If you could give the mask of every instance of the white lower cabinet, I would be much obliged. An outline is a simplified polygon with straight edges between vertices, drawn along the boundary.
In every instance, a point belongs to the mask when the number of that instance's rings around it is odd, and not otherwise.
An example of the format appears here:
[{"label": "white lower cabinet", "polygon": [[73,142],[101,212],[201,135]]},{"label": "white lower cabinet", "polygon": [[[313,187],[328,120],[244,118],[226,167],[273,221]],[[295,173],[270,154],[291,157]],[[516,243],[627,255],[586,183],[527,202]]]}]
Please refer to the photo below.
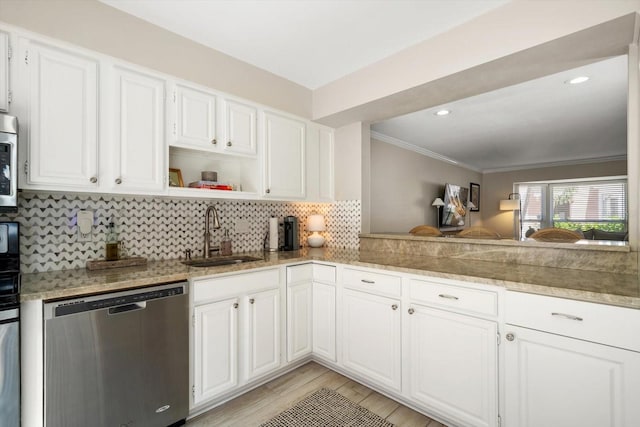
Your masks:
[{"label": "white lower cabinet", "polygon": [[288,361],[292,361],[310,355],[312,351],[312,283],[310,282],[287,286],[287,344]]},{"label": "white lower cabinet", "polygon": [[497,322],[485,320],[415,304],[410,304],[408,320],[409,329],[408,340],[409,355],[407,361],[409,398],[425,408],[454,420],[461,426],[498,426],[498,396]]},{"label": "white lower cabinet", "polygon": [[281,340],[280,325],[281,313],[279,268],[255,272],[243,273],[216,278],[197,279],[193,281],[191,294],[193,302],[192,351],[192,401],[191,408],[203,407],[207,403],[225,395],[229,395],[236,389],[263,377],[281,366]]},{"label": "white lower cabinet", "polygon": [[194,406],[232,389],[238,385],[238,316],[239,298],[233,298],[194,307],[194,373],[193,398]]},{"label": "white lower cabinet", "polygon": [[314,282],[312,286],[312,299],[313,303],[312,316],[313,354],[326,360],[332,362],[336,362],[336,286],[324,283]]},{"label": "white lower cabinet", "polygon": [[251,380],[272,371],[280,366],[280,306],[279,302],[280,296],[280,289],[273,289],[252,294],[245,298],[247,310],[248,323],[245,329],[246,339],[246,354],[245,358],[246,364],[246,380]]},{"label": "white lower cabinet", "polygon": [[506,407],[505,421],[508,427],[564,426],[597,427],[630,427],[640,425],[640,406],[637,401],[640,394],[640,353],[608,346],[514,326],[509,326],[507,340],[505,345]]},{"label": "white lower cabinet", "polygon": [[598,427],[631,427],[640,426],[640,406],[637,401],[640,394],[640,340],[637,335],[640,328],[640,310],[636,310],[606,305],[516,292],[506,292],[505,365],[505,419],[507,427],[562,426]]},{"label": "white lower cabinet", "polygon": [[401,387],[401,316],[399,300],[344,288],[342,304],[342,348],[343,364],[345,368],[365,377],[372,381],[390,389],[400,391]]}]

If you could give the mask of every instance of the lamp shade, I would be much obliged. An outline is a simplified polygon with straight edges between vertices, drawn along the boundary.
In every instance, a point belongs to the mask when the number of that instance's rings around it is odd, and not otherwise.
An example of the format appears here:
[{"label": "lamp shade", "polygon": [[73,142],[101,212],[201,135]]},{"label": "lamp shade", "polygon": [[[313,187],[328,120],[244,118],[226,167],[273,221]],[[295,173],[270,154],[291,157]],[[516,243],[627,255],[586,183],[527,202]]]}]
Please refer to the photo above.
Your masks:
[{"label": "lamp shade", "polygon": [[437,198],[433,201],[432,206],[440,207],[445,205],[444,201],[440,198]]},{"label": "lamp shade", "polygon": [[312,214],[307,217],[307,230],[312,232],[319,231],[325,231],[326,229],[325,220],[323,215],[319,214]]},{"label": "lamp shade", "polygon": [[499,205],[500,210],[520,210],[520,200],[518,199],[503,199],[505,200],[500,200],[500,207]]}]

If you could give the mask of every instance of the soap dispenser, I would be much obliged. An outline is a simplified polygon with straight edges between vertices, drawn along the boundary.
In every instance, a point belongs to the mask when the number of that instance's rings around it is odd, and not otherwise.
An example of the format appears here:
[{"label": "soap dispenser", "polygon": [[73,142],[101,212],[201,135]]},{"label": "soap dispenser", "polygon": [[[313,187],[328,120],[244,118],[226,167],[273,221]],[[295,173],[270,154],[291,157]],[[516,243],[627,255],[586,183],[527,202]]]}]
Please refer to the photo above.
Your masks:
[{"label": "soap dispenser", "polygon": [[118,248],[119,244],[118,239],[118,235],[116,231],[114,222],[112,220],[109,224],[108,232],[106,238],[105,253],[105,257],[107,261],[113,261],[119,259],[118,252]]},{"label": "soap dispenser", "polygon": [[232,255],[232,242],[229,236],[229,234],[228,229],[224,229],[224,236],[221,241],[220,246],[220,254],[223,256]]}]

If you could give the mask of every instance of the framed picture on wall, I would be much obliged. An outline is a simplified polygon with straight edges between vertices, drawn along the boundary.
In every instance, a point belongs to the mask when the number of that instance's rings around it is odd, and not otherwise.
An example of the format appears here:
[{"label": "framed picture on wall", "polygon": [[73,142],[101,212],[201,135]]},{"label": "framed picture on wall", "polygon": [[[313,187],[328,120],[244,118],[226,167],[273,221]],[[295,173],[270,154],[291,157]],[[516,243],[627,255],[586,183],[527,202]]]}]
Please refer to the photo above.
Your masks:
[{"label": "framed picture on wall", "polygon": [[480,210],[480,185],[475,183],[470,183],[470,195],[469,199],[470,203],[470,211],[476,212]]}]

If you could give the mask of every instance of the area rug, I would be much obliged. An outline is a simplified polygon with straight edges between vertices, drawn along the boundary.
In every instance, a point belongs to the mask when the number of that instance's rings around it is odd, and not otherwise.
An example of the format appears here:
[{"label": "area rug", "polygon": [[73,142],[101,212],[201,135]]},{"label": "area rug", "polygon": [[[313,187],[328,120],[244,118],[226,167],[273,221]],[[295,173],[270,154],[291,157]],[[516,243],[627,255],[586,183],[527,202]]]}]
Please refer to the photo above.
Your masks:
[{"label": "area rug", "polygon": [[346,398],[333,390],[322,388],[296,404],[291,408],[283,412],[260,426],[261,427],[393,427],[394,425],[365,408],[350,401]]}]

